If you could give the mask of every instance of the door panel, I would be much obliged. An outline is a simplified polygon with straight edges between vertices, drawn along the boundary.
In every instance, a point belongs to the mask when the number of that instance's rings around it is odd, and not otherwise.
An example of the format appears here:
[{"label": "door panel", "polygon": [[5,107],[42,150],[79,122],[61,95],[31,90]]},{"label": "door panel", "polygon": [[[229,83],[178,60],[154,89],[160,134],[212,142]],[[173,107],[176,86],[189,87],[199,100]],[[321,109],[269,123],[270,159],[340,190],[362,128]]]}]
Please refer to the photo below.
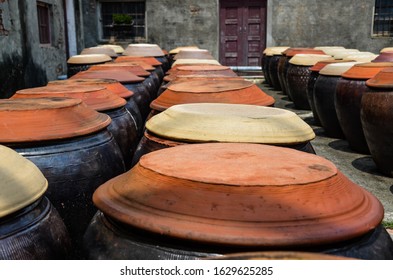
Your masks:
[{"label": "door panel", "polygon": [[266,1],[245,0],[241,1],[237,0],[222,0],[220,3],[220,63],[224,65],[235,66],[259,66],[262,52],[265,48],[266,26]]}]

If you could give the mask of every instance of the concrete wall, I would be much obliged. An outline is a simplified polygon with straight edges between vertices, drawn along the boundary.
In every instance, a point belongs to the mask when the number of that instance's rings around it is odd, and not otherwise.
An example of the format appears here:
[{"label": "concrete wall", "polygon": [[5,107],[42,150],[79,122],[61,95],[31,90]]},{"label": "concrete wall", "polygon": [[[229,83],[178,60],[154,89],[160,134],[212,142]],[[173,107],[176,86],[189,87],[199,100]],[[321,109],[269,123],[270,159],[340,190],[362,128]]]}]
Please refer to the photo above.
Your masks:
[{"label": "concrete wall", "polygon": [[3,31],[0,35],[0,98],[5,98],[10,96],[18,89],[45,85],[48,80],[55,80],[58,76],[66,73],[66,48],[63,7],[61,0],[45,0],[45,2],[52,5],[53,18],[52,33],[52,44],[48,46],[40,45],[39,38],[36,1],[23,1],[25,0],[14,1],[0,0],[0,7],[2,19]]},{"label": "concrete wall", "polygon": [[283,45],[287,45],[295,47],[303,47],[327,45],[339,45],[348,48],[356,48],[363,51],[371,51],[377,53],[384,47],[393,45],[393,38],[372,38],[371,33],[373,14],[373,9],[375,0],[311,0],[268,0],[268,29],[267,46]]}]

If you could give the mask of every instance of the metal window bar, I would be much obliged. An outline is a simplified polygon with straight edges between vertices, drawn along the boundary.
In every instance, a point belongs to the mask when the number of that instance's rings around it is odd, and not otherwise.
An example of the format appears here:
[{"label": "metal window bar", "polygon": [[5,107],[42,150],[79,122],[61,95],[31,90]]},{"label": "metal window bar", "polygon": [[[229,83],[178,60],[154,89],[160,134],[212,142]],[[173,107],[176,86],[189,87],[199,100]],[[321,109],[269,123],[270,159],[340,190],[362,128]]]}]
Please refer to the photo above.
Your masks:
[{"label": "metal window bar", "polygon": [[376,0],[375,3],[374,15],[373,30],[373,35],[375,36],[386,37],[393,37],[393,1],[391,0]]}]

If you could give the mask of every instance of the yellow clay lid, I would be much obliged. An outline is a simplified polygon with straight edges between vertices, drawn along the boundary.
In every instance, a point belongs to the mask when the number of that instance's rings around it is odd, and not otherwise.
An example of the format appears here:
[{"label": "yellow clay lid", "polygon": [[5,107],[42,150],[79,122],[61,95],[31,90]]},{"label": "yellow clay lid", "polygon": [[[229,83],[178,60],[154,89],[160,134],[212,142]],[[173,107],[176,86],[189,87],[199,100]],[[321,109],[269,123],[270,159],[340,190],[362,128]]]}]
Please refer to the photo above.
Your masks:
[{"label": "yellow clay lid", "polygon": [[47,190],[48,184],[46,179],[37,166],[10,148],[0,145],[0,218],[4,217],[17,211],[29,205],[39,199],[45,192]]},{"label": "yellow clay lid", "polygon": [[80,54],[82,55],[77,55],[70,57],[67,61],[67,63],[72,64],[89,64],[102,63],[112,61],[112,58],[109,56],[105,54]]},{"label": "yellow clay lid", "polygon": [[364,62],[362,63],[370,62],[376,58],[378,57],[378,55],[370,52],[361,52],[357,53],[351,54],[345,57],[345,59],[353,60],[359,62]]},{"label": "yellow clay lid", "polygon": [[359,62],[344,62],[342,63],[335,63],[329,64],[322,68],[319,72],[320,75],[333,76],[340,76],[345,72],[350,69],[353,65],[361,63]]},{"label": "yellow clay lid", "polygon": [[294,113],[290,111],[282,109],[262,106],[237,104],[203,103],[196,104],[184,104],[171,106],[163,112],[154,116],[146,122],[146,127],[150,132],[167,139],[190,142],[232,142],[253,143],[276,144],[290,144],[303,143],[316,138],[313,129]]},{"label": "yellow clay lid", "polygon": [[123,55],[127,56],[140,57],[138,56],[145,57],[158,57],[165,56],[164,52],[162,50],[158,45],[154,44],[129,44],[128,46],[123,53]]},{"label": "yellow clay lid", "polygon": [[118,54],[122,54],[124,52],[124,48],[118,45],[109,44],[105,44],[103,45],[97,45],[100,47],[104,47],[111,48]]},{"label": "yellow clay lid", "polygon": [[182,47],[178,47],[169,51],[169,54],[176,54],[180,52],[182,50],[192,49],[194,50],[199,48],[196,46],[180,46]]},{"label": "yellow clay lid", "polygon": [[97,47],[94,47],[86,48],[81,51],[81,55],[92,54],[105,54],[113,58],[117,57],[118,55],[115,51],[115,50],[111,48],[105,47],[95,46]]},{"label": "yellow clay lid", "polygon": [[296,65],[303,66],[312,66],[316,64],[317,62],[325,60],[331,59],[333,58],[329,55],[308,54],[307,54],[296,54],[296,55],[292,57],[289,61],[289,63]]}]

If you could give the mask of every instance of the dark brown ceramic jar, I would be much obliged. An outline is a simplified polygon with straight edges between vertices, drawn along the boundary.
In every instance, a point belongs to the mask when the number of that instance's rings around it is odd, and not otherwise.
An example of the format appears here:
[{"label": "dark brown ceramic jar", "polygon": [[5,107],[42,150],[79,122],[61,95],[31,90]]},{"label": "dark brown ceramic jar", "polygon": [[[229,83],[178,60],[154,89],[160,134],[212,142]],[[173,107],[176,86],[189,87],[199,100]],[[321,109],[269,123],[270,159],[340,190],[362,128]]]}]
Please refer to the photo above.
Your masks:
[{"label": "dark brown ceramic jar", "polygon": [[376,165],[381,172],[389,177],[393,177],[393,151],[391,143],[393,135],[392,123],[393,123],[393,68],[386,68],[380,72],[373,78],[365,82],[368,88],[363,94],[361,102],[361,121],[365,137],[372,157]]},{"label": "dark brown ceramic jar", "polygon": [[341,74],[347,70],[355,64],[355,62],[345,62],[343,63],[335,63],[327,65],[319,71],[319,75],[315,83],[314,88],[314,103],[316,111],[320,119],[320,121],[325,133],[328,137],[344,139],[344,135],[341,128],[340,124],[338,120],[335,105],[335,93],[336,87],[338,82],[341,77]]},{"label": "dark brown ceramic jar", "polygon": [[266,55],[271,56],[271,57],[268,63],[268,71],[271,82],[271,86],[276,90],[281,91],[282,89],[281,82],[280,84],[279,78],[278,67],[279,61],[282,56],[282,52],[286,50],[289,47],[274,47],[269,50]]},{"label": "dark brown ceramic jar", "polygon": [[289,64],[287,72],[287,92],[294,104],[297,109],[311,110],[307,95],[307,89],[310,76],[311,72],[310,68],[314,65],[319,61],[330,59],[332,58],[327,55],[305,54],[298,54],[289,60]]},{"label": "dark brown ceramic jar", "polygon": [[318,156],[286,148],[255,144],[233,143],[182,145],[153,152],[144,156],[134,168],[102,185],[94,194],[93,201],[100,210],[92,221],[85,235],[85,247],[88,259],[195,259],[207,256],[248,251],[285,250],[293,248],[303,251],[320,252],[363,259],[392,259],[393,243],[385,229],[380,224],[383,217],[383,207],[373,195],[349,180],[330,162]]},{"label": "dark brown ceramic jar", "polygon": [[380,63],[375,62],[371,63],[363,63],[354,65],[348,70],[342,74],[342,78],[338,82],[336,90],[335,105],[338,120],[350,148],[355,151],[360,153],[369,154],[369,149],[367,145],[360,119],[360,112],[361,100],[364,92],[367,90],[366,81],[374,76],[383,69],[387,67],[393,67],[393,63],[379,62]]}]

